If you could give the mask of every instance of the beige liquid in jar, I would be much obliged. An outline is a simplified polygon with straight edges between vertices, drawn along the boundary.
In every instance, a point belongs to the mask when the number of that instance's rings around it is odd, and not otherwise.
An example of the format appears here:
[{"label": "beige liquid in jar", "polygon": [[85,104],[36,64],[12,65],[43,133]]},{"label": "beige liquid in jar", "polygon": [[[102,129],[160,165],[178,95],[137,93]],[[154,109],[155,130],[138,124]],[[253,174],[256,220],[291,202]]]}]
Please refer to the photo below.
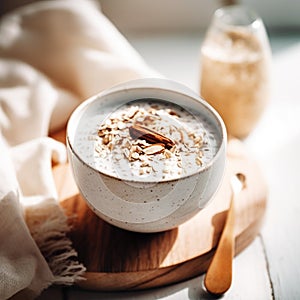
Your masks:
[{"label": "beige liquid in jar", "polygon": [[217,110],[223,119],[229,134],[239,138],[244,138],[248,136],[258,121],[269,99],[269,55],[268,50],[263,47],[257,37],[249,32],[236,29],[218,33],[214,33],[209,36],[204,43],[201,50],[201,66],[202,64],[200,90],[201,96]]}]

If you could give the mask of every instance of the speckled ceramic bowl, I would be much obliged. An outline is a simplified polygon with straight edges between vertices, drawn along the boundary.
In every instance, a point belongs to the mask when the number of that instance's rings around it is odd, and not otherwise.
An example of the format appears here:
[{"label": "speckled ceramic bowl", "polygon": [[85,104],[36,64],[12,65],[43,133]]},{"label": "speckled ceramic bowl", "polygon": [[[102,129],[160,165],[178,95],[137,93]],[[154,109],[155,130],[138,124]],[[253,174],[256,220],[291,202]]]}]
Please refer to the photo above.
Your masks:
[{"label": "speckled ceramic bowl", "polygon": [[[166,230],[176,227],[189,219],[204,208],[218,188],[223,177],[226,154],[226,131],[222,120],[213,108],[204,101],[195,93],[181,84],[166,79],[140,79],[121,84],[92,97],[81,104],[73,113],[68,123],[67,130],[67,144],[69,160],[72,167],[74,178],[81,193],[91,209],[100,217],[107,222],[124,229],[139,232],[157,232]],[[125,104],[134,99],[144,99],[151,98],[169,101],[183,107],[187,110],[195,111],[212,125],[218,142],[217,151],[211,161],[194,173],[176,179],[156,181],[126,180],[105,174],[90,166],[80,154],[74,145],[78,137],[77,132],[79,124],[82,120],[86,120],[104,110],[111,111],[116,107]]]}]

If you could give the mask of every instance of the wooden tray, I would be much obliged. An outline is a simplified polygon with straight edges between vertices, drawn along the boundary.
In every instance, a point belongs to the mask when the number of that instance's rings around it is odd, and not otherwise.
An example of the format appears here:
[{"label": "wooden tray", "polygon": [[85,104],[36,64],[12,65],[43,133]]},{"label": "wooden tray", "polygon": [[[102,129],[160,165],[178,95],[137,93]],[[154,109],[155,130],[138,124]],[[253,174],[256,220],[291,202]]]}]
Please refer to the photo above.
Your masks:
[{"label": "wooden tray", "polygon": [[161,286],[185,280],[201,274],[206,271],[213,255],[221,232],[223,227],[231,195],[229,179],[234,173],[240,172],[246,175],[246,187],[241,193],[236,203],[236,249],[235,253],[237,254],[250,244],[259,232],[262,222],[266,207],[267,189],[259,167],[247,153],[245,146],[239,140],[230,140],[228,144],[227,167],[224,180],[219,190],[208,206],[189,221],[175,229],[161,233],[145,234],[131,232],[120,229],[106,223],[93,213],[79,194],[68,165],[56,165],[53,170],[61,205],[71,217],[70,221],[72,225],[70,236],[75,248],[78,252],[79,260],[87,267],[86,280],[77,283],[82,288],[105,291],[135,290]]}]

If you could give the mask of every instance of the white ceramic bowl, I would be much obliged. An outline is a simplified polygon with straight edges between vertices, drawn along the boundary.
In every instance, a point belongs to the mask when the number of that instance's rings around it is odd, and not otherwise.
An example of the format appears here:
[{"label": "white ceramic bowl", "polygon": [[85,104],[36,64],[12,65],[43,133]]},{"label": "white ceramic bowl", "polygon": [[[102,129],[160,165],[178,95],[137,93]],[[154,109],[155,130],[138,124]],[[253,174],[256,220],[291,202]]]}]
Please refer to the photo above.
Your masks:
[{"label": "white ceramic bowl", "polygon": [[[205,207],[216,191],[223,177],[226,154],[226,146],[227,140],[225,127],[222,120],[215,110],[190,89],[176,82],[164,79],[140,79],[121,84],[92,97],[81,104],[73,113],[69,120],[67,128],[67,142],[68,154],[74,177],[80,192],[92,210],[105,221],[123,229],[139,232],[157,232],[166,230],[176,227],[189,219]],[[201,169],[195,173],[175,179],[155,182],[125,180],[105,174],[90,166],[78,152],[74,146],[77,137],[76,133],[79,122],[84,118],[85,120],[103,110],[111,111],[116,107],[136,99],[143,99],[152,98],[170,101],[189,110],[195,111],[208,120],[213,127],[219,141],[219,145],[216,153],[212,160]]]}]

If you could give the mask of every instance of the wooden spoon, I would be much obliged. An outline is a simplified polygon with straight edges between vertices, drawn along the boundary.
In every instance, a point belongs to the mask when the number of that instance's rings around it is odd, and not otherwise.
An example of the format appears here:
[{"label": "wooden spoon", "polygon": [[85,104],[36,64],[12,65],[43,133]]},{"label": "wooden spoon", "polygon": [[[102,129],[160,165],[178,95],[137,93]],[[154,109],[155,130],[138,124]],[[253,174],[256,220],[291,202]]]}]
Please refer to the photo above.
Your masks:
[{"label": "wooden spoon", "polygon": [[232,191],[232,195],[229,209],[227,215],[226,222],[214,256],[208,269],[205,277],[204,284],[205,287],[208,292],[215,295],[219,295],[223,294],[230,288],[232,280],[232,263],[234,255],[235,242],[234,233],[234,224],[235,220],[234,203],[238,194],[245,186],[246,178],[244,174],[238,173],[232,177],[230,182]]}]

